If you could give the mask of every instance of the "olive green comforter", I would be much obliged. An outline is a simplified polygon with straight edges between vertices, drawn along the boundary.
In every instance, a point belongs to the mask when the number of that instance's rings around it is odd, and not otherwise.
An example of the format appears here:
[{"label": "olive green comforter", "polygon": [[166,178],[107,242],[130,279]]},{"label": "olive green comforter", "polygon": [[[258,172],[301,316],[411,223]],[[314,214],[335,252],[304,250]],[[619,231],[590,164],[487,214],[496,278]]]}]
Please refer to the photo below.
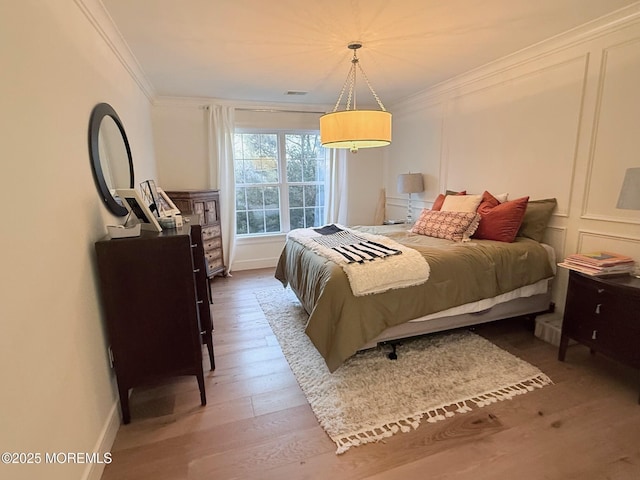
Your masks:
[{"label": "olive green comforter", "polygon": [[382,226],[378,227],[355,227],[354,229],[387,236],[422,253],[431,268],[429,279],[421,285],[392,290],[377,294],[356,297],[352,294],[347,277],[341,267],[292,240],[288,240],[280,256],[275,275],[285,287],[289,284],[309,314],[306,333],[325,360],[330,371],[334,371],[360,348],[387,328],[419,317],[485,298],[490,298],[553,276],[553,272],[546,250],[536,241],[519,237],[512,243],[482,240],[459,243],[408,233],[405,226]]}]

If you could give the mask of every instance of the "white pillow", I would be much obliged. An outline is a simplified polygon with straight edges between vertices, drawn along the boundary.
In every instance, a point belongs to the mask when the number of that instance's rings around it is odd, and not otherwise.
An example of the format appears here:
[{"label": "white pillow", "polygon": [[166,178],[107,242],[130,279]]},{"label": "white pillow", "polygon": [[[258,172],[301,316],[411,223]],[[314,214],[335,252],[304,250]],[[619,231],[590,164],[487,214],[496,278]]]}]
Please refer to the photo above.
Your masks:
[{"label": "white pillow", "polygon": [[483,195],[447,195],[440,210],[443,211],[468,212],[475,212],[480,204]]},{"label": "white pillow", "polygon": [[507,201],[508,199],[508,193],[504,193],[499,195],[491,194],[501,203],[503,203]]}]

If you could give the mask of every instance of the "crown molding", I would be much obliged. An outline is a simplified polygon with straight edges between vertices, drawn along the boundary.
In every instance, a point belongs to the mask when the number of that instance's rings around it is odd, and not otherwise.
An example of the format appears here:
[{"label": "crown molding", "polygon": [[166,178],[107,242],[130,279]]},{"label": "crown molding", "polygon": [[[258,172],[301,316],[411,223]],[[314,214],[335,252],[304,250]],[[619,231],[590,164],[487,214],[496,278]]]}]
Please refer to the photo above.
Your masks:
[{"label": "crown molding", "polygon": [[568,49],[616,32],[640,22],[640,1],[599,18],[549,38],[518,51],[451,78],[395,103],[392,107],[402,109],[406,108],[410,110],[419,104],[436,103],[443,100],[449,93],[458,91],[462,88],[493,77],[500,74]]},{"label": "crown molding", "polygon": [[98,33],[139,87],[149,100],[153,101],[155,94],[155,90],[151,83],[148,79],[135,56],[124,39],[120,31],[116,26],[112,18],[104,6],[101,0],[73,0]]}]

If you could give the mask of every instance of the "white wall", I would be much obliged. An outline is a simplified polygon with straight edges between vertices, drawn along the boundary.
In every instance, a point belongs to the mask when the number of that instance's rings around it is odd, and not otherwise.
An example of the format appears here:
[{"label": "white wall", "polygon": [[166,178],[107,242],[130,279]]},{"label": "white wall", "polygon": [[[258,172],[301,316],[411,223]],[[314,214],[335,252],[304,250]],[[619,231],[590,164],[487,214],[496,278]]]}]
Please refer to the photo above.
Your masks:
[{"label": "white wall", "polygon": [[166,190],[201,189],[211,188],[211,175],[216,173],[210,171],[207,159],[208,155],[207,146],[206,118],[207,112],[203,107],[203,103],[185,101],[165,102],[155,102],[152,112],[152,117],[155,149],[157,158],[158,178],[159,186]]},{"label": "white wall", "polygon": [[[418,207],[430,207],[437,194],[449,189],[480,193],[486,189],[494,193],[509,192],[511,199],[528,195],[532,200],[551,197],[558,198],[558,206],[544,240],[554,246],[560,259],[572,252],[607,249],[630,255],[640,262],[640,212],[616,209],[617,198],[626,168],[640,165],[640,107],[640,5],[586,27],[569,33],[453,79],[391,108],[394,113],[394,140],[385,159],[387,206],[392,215],[401,216],[406,208],[406,197],[397,193],[394,182],[397,174],[410,170],[425,173],[426,191],[419,196]],[[566,288],[567,272],[560,269],[553,296],[562,313]]]},{"label": "white wall", "polygon": [[[217,171],[209,167],[207,148],[207,114],[204,106],[213,102],[231,104],[214,99],[194,98],[158,98],[154,103],[152,118],[153,122],[155,149],[157,153],[158,176],[160,186],[166,190],[183,189],[218,188]],[[348,153],[348,202],[347,223],[351,225],[372,223],[383,180],[382,160],[385,148],[379,149],[362,149],[356,154]],[[235,115],[237,128],[319,129],[319,113],[309,113],[319,107],[282,105],[254,105],[239,102]],[[232,270],[242,270],[275,266],[284,245],[285,235],[267,235],[256,238],[238,240]]]},{"label": "white wall", "polygon": [[[106,233],[105,224],[118,221],[103,207],[92,178],[88,148],[88,120],[94,104],[110,102],[121,117],[131,143],[138,180],[155,177],[149,100],[86,15],[85,3],[54,0],[0,1],[0,110],[0,197],[4,206],[0,239],[0,377],[3,383],[0,398],[0,452],[39,452],[44,458],[40,465],[0,465],[0,477],[15,479],[56,479],[99,478],[101,467],[81,464],[45,465],[45,452],[97,452],[100,448],[108,450],[120,422],[113,376],[106,351],[105,328],[99,305],[93,243]],[[92,9],[99,7],[97,0],[85,1]]]}]

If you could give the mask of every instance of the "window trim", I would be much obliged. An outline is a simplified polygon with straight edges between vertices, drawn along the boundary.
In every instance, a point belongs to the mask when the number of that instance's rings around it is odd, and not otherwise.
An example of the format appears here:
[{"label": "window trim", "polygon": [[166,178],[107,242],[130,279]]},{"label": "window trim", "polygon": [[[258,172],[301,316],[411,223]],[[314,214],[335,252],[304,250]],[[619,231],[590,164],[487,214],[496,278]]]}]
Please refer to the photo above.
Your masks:
[{"label": "window trim", "polygon": [[[234,129],[234,143],[235,141],[235,134],[276,134],[278,141],[278,156],[277,160],[278,168],[278,188],[280,203],[279,207],[280,211],[280,222],[281,230],[277,232],[249,233],[236,233],[236,238],[241,239],[262,238],[270,236],[286,235],[291,230],[289,204],[289,199],[284,189],[290,185],[286,180],[286,146],[285,135],[298,135],[311,134],[320,135],[319,129],[262,128],[254,127],[243,127]],[[235,205],[237,193],[236,188],[237,184],[234,178],[234,203]],[[327,171],[325,171],[324,189],[326,196],[327,180]],[[327,159],[326,154],[326,149],[321,146],[325,153],[325,160]],[[303,186],[306,182],[300,182]],[[297,183],[290,183],[293,185],[299,184]],[[234,167],[235,165],[235,155],[234,157]]]}]

